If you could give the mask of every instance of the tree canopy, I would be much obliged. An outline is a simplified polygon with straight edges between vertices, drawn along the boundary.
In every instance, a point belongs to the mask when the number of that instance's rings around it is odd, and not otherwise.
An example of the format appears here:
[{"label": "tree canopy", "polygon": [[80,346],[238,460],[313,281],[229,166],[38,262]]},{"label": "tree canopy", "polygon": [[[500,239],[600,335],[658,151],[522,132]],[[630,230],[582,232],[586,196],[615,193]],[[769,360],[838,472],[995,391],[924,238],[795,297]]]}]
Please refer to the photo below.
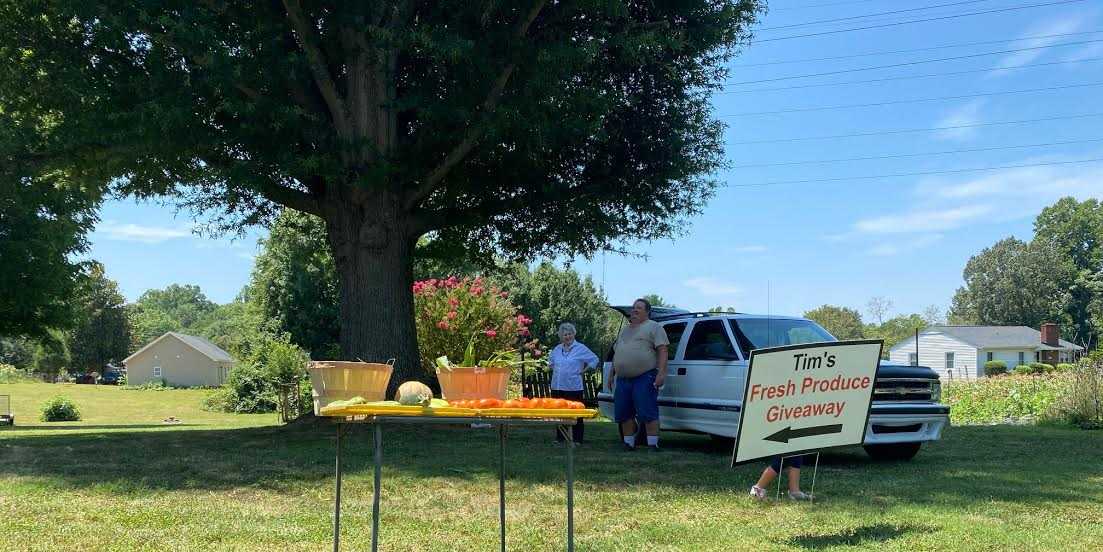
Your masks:
[{"label": "tree canopy", "polygon": [[3,158],[19,160],[14,178],[35,179],[59,171],[84,188],[147,196],[168,195],[187,207],[211,212],[215,230],[269,221],[284,206],[321,216],[339,275],[342,356],[369,359],[399,358],[398,380],[415,372],[417,355],[410,293],[412,251],[419,237],[430,234],[449,247],[516,258],[548,254],[593,254],[619,239],[655,239],[675,234],[715,191],[713,173],[722,163],[722,125],[712,117],[708,96],[722,85],[727,60],[735,53],[763,5],[756,0],[653,2],[622,1],[426,2],[196,2],[152,0],[13,0],[0,7],[0,114],[17,140],[0,142]]},{"label": "tree canopy", "polygon": [[813,320],[837,338],[841,340],[863,338],[864,328],[860,313],[856,309],[826,304],[804,313],[803,317]]}]

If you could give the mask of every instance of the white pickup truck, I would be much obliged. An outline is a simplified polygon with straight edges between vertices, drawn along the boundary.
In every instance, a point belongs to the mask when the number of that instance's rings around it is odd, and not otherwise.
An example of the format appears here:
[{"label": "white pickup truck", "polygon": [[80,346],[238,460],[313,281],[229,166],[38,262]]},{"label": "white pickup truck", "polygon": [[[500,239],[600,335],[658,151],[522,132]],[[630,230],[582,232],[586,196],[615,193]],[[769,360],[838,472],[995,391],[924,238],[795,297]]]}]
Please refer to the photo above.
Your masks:
[{"label": "white pickup truck", "polygon": [[[758,348],[838,340],[814,322],[803,318],[721,313],[691,313],[683,310],[655,307],[650,317],[663,326],[670,341],[667,377],[659,396],[661,430],[707,434],[719,439],[731,439],[737,435],[750,351]],[[949,407],[939,403],[941,391],[938,374],[926,367],[886,364],[883,360],[878,369],[864,447],[870,456],[877,459],[908,460],[916,455],[922,443],[939,439],[942,431],[949,423]],[[600,412],[612,419],[614,396],[603,387],[597,398]],[[603,367],[603,381],[608,381],[614,354],[611,346]],[[612,307],[627,316],[632,307]]]}]

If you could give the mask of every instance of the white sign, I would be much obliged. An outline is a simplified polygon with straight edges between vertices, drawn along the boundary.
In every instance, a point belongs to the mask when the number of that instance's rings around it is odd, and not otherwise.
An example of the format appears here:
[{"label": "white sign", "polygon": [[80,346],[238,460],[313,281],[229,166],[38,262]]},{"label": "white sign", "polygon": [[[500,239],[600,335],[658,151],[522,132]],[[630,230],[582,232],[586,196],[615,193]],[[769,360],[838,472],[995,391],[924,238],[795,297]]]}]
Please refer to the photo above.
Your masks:
[{"label": "white sign", "polygon": [[741,410],[739,428],[732,459],[732,465],[766,457],[796,454],[833,447],[861,444],[864,440],[874,382],[883,344],[880,340],[817,343],[753,350]]}]

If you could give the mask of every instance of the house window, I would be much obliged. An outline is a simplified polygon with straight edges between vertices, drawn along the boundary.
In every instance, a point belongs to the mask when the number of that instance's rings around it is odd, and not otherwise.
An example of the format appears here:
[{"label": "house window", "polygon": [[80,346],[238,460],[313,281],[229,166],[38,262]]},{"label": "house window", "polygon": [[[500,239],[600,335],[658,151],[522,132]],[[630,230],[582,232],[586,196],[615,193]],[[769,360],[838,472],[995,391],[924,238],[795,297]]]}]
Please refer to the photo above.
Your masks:
[{"label": "house window", "polygon": [[917,366],[918,365],[918,361],[917,354],[915,353],[908,353],[908,364],[913,366]]},{"label": "house window", "polygon": [[160,366],[156,366],[154,367],[153,368],[153,377],[158,378],[162,376],[162,370]]},{"label": "house window", "polygon": [[945,352],[945,368],[950,371],[954,366],[954,358],[955,352]]},{"label": "house window", "polygon": [[986,360],[989,361],[993,361],[994,357],[994,353],[990,351],[986,353]]},{"label": "house window", "polygon": [[1018,364],[1020,365],[1025,364],[1025,352],[1021,351],[1019,352],[1018,353]]}]

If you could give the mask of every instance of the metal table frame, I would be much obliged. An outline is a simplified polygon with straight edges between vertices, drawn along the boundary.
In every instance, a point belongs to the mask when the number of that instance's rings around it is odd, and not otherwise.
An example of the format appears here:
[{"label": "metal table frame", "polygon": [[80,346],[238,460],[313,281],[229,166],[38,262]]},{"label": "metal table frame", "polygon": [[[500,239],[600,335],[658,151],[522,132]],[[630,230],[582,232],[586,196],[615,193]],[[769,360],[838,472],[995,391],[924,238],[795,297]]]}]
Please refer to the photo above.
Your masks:
[{"label": "metal table frame", "polygon": [[341,441],[350,424],[369,424],[373,426],[374,453],[374,472],[371,543],[372,552],[378,551],[381,485],[382,451],[382,425],[387,424],[432,425],[470,425],[475,424],[496,426],[499,436],[499,504],[500,550],[506,552],[505,497],[505,432],[507,426],[558,426],[558,430],[564,437],[566,447],[567,521],[567,552],[574,552],[573,486],[574,480],[574,453],[573,438],[570,429],[576,422],[576,418],[556,418],[534,419],[466,417],[386,416],[354,416],[335,418],[336,432],[334,526],[333,552],[338,552],[340,545],[340,528],[342,484]]}]

